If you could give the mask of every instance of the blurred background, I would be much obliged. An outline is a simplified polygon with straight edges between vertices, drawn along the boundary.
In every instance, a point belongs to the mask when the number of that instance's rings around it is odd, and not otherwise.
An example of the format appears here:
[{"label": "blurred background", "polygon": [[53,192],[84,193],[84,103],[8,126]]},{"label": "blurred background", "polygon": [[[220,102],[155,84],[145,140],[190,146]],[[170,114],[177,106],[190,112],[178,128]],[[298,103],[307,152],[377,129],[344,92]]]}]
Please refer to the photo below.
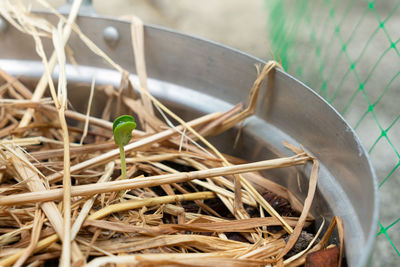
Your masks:
[{"label": "blurred background", "polygon": [[[97,14],[104,16],[119,17],[133,14],[141,18],[145,23],[156,24],[228,45],[265,60],[274,59],[281,62],[285,70],[312,88],[336,108],[355,129],[369,153],[378,177],[380,206],[379,229],[373,255],[373,266],[400,266],[400,168],[400,125],[398,121],[400,114],[400,77],[399,45],[400,39],[400,0],[394,0],[262,0],[245,1],[235,0],[172,1],[156,0],[94,0],[93,5]],[[66,2],[61,0],[49,0],[57,8]],[[38,8],[33,0],[24,1]]]}]

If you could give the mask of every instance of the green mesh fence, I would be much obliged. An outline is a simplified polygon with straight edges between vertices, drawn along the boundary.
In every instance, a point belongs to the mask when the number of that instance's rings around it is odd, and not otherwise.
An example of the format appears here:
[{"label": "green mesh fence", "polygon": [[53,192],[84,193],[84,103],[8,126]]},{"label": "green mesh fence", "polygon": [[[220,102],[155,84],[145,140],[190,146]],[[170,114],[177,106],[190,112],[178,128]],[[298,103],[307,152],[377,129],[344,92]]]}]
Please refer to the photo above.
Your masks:
[{"label": "green mesh fence", "polygon": [[386,0],[377,1],[349,0],[265,0],[269,17],[267,26],[271,48],[276,57],[287,71],[309,85],[335,107],[355,129],[369,152],[370,156],[378,175],[380,204],[379,232],[378,232],[374,258],[380,261],[379,265],[387,263],[400,263],[400,193],[400,121],[400,59],[399,47],[400,37],[400,1]]}]

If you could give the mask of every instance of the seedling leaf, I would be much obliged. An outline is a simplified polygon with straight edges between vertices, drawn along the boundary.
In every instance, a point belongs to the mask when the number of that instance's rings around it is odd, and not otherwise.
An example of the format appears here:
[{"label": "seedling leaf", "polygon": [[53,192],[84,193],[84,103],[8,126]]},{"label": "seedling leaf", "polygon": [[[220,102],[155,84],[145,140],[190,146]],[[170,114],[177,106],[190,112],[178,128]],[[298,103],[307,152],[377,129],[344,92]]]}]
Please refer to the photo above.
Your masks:
[{"label": "seedling leaf", "polygon": [[113,129],[114,139],[115,143],[119,146],[124,146],[129,143],[132,137],[132,131],[136,128],[136,124],[133,117],[129,115],[123,115],[114,120],[113,125]]}]

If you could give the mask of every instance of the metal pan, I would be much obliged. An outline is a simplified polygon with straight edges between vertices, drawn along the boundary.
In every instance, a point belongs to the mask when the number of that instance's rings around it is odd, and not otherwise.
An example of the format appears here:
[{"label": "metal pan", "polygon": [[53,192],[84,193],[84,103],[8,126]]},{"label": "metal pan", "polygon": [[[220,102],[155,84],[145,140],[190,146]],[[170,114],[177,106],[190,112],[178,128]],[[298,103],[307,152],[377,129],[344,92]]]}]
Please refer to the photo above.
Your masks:
[{"label": "metal pan", "polygon": [[[212,139],[223,151],[253,161],[291,154],[282,145],[283,140],[302,145],[321,162],[320,178],[318,184],[318,193],[313,203],[312,212],[319,223],[322,216],[329,221],[335,214],[344,220],[346,258],[349,266],[365,266],[368,262],[377,230],[378,201],[377,196],[377,180],[367,153],[353,130],[330,105],[304,84],[280,70],[276,70],[265,83],[260,94],[256,115],[246,121],[241,139],[237,147],[231,147],[236,133],[234,129],[221,137]],[[265,64],[261,60],[222,45],[189,36],[155,26],[144,26],[147,71],[150,78],[149,85],[151,93],[170,106],[184,118],[188,119],[203,113],[226,110],[239,102],[245,101],[256,76],[255,64]],[[95,75],[97,84],[119,84],[120,74],[113,70],[84,46],[77,36],[72,35],[68,44],[74,52],[74,56],[80,65],[78,68],[68,64],[67,71],[69,86],[69,98],[76,109],[85,111],[90,81]],[[114,60],[132,73],[135,73],[133,54],[131,46],[129,23],[118,20],[86,16],[80,16],[77,21],[83,32]],[[33,41],[30,37],[22,34],[10,25],[0,28],[0,67],[11,74],[21,77],[27,83],[36,81],[43,74],[43,68],[35,52]],[[300,200],[304,200],[308,185],[306,175],[300,175],[308,172],[307,168],[301,169],[293,167],[264,173],[268,177],[289,188]],[[104,95],[96,94],[94,115],[99,115],[105,99]],[[47,18],[54,19],[50,14],[40,14]],[[48,43],[49,52],[51,47]]]}]

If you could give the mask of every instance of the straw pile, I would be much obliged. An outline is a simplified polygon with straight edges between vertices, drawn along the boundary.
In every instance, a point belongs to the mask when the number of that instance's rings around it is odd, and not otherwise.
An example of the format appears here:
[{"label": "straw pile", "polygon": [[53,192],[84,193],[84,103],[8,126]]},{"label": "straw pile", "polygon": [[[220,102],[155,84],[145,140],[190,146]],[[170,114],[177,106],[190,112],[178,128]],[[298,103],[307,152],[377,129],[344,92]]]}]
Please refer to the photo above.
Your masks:
[{"label": "straw pile", "polygon": [[[318,180],[318,161],[298,147],[286,144],[294,156],[251,163],[223,154],[204,138],[221,133],[237,125],[253,113],[258,91],[269,72],[280,65],[272,61],[259,70],[259,76],[253,85],[247,107],[243,109],[241,103],[228,112],[209,114],[186,123],[151,95],[147,90],[143,43],[143,28],[139,19],[132,18],[132,44],[141,85],[136,85],[130,79],[129,73],[114,62],[83,34],[74,22],[81,2],[76,0],[68,18],[64,18],[43,1],[37,1],[60,18],[57,26],[31,13],[18,3],[1,2],[0,14],[21,31],[32,36],[35,42],[37,54],[41,57],[46,70],[35,88],[27,88],[21,81],[1,70],[0,101],[0,182],[0,266],[31,264],[35,266],[53,260],[64,266],[86,264],[92,266],[111,264],[217,266],[242,266],[286,265],[297,266],[303,264],[308,253],[326,247],[333,230],[337,224],[341,244],[343,240],[341,220],[335,217],[319,242],[316,236],[294,255],[292,249],[305,232],[301,231],[314,221],[309,212]],[[121,73],[121,83],[118,89],[92,84],[87,113],[83,114],[68,109],[67,81],[64,68],[66,63],[66,44],[72,31],[77,34],[85,45]],[[312,163],[307,199],[302,204],[285,188],[262,177],[258,171],[275,168],[281,168]],[[128,179],[121,180],[119,150],[113,141],[111,120],[123,110],[134,116],[141,126],[141,130],[134,130],[131,142],[125,147]],[[103,90],[109,97],[101,118],[90,117],[93,90]],[[41,37],[50,38],[54,45],[54,52],[48,59],[44,53]],[[59,69],[58,81],[53,81],[50,75],[57,64]],[[118,107],[115,112],[110,108],[115,101]],[[52,98],[42,97],[47,89]],[[78,121],[83,127],[76,127]]]}]

